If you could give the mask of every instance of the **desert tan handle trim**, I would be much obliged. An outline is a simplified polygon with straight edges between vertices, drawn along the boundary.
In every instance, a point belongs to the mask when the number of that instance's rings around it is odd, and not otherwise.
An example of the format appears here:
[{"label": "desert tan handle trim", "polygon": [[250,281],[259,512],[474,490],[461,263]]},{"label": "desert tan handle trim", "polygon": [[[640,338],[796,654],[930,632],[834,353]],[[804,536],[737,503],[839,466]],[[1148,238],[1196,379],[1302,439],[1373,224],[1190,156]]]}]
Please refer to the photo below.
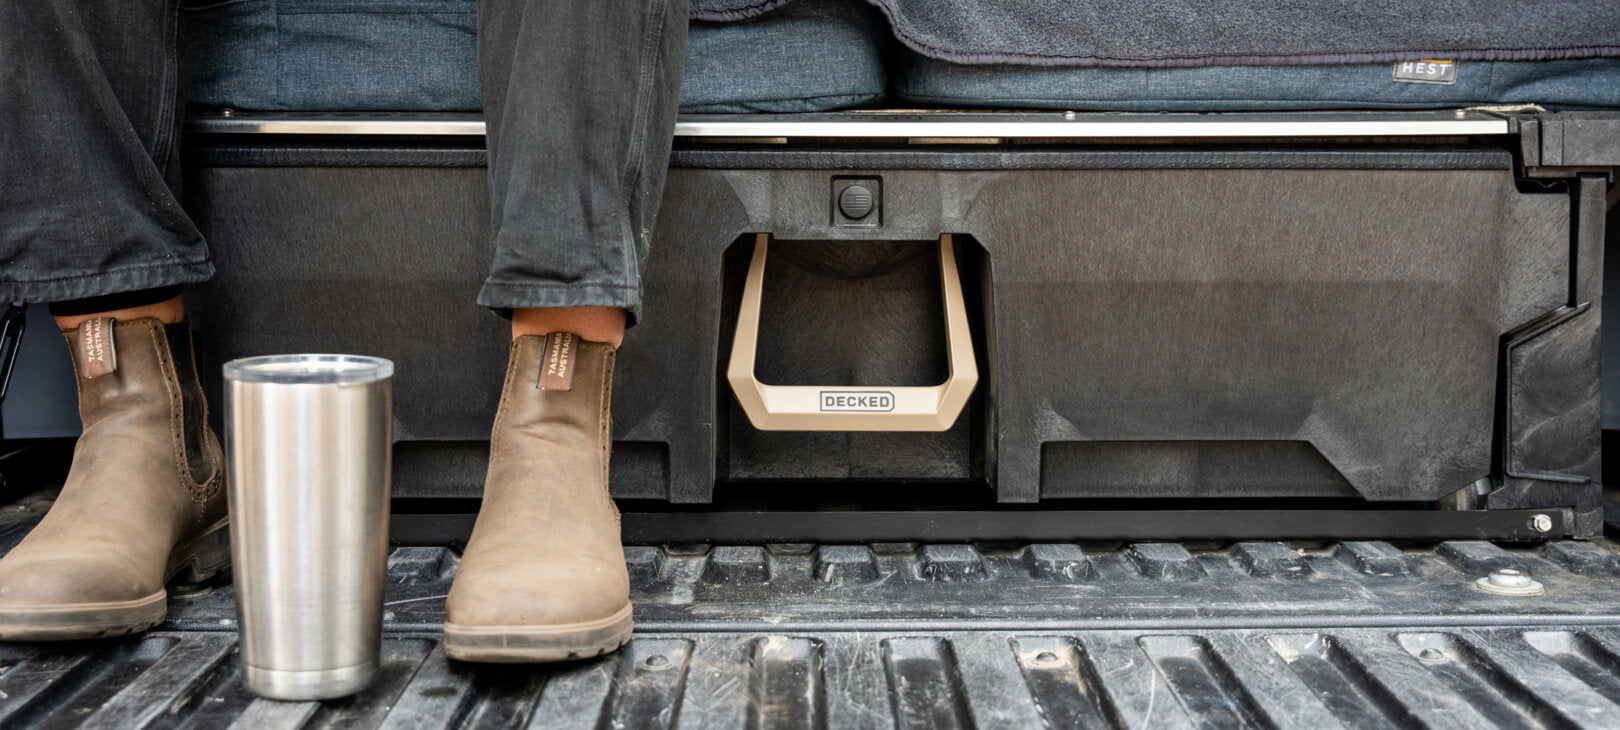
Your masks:
[{"label": "desert tan handle trim", "polygon": [[941,385],[917,387],[867,386],[770,386],[754,378],[764,273],[770,236],[759,233],[747,275],[727,375],[732,389],[755,428],[770,431],[943,431],[952,427],[977,383],[978,376],[952,239],[949,234],[941,236],[939,250],[948,355],[949,376]]}]

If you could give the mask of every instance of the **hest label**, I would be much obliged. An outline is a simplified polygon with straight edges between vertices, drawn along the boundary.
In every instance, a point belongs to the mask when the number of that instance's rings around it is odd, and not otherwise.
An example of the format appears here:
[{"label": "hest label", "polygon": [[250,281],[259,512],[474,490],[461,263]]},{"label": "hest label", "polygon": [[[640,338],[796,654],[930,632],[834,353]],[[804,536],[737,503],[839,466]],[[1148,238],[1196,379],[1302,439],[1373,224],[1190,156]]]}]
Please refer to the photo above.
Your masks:
[{"label": "hest label", "polygon": [[1457,78],[1457,64],[1450,60],[1420,60],[1397,62],[1394,66],[1394,82],[1455,85]]}]

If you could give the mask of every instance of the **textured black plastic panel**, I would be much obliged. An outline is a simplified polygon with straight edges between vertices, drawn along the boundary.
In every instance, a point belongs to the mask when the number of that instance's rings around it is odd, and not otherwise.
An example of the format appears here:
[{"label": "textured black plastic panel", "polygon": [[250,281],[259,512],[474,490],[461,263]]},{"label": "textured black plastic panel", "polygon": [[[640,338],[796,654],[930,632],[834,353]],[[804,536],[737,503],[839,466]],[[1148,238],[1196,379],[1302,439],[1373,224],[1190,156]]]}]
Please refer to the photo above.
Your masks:
[{"label": "textured black plastic panel", "polygon": [[1462,630],[1422,626],[1369,629],[1295,629],[1112,631],[949,631],[732,633],[722,632],[644,632],[616,656],[546,667],[462,664],[445,659],[435,634],[388,635],[378,682],[357,697],[332,702],[281,702],[255,698],[242,687],[231,633],[161,632],[122,641],[45,650],[1,645],[0,722],[12,727],[212,728],[739,728],[1327,728],[1614,728],[1620,716],[1620,629],[1574,625],[1537,628],[1481,627]]},{"label": "textured black plastic panel", "polygon": [[[1620,624],[1620,557],[1609,542],[1555,542],[1524,547],[1463,540],[1406,548],[1379,541],[1331,543],[1308,547],[1261,541],[1221,545],[1171,543],[990,545],[890,543],[843,545],[743,545],[626,548],[639,627],[650,630],[817,631],[873,631],[1003,629],[1233,628],[1422,625],[1557,624],[1570,621]],[[445,548],[400,548],[393,555],[386,621],[396,630],[433,631],[443,622],[443,600],[459,561]],[[228,589],[178,605],[169,626],[185,630],[208,630],[233,617]],[[1476,590],[1473,581],[1501,568],[1524,570],[1546,585],[1546,596],[1513,599]]]},{"label": "textured black plastic panel", "polygon": [[[551,666],[471,665],[447,661],[439,645],[443,598],[459,561],[444,548],[400,548],[390,556],[382,671],[375,685],[357,697],[322,703],[274,702],[253,697],[241,687],[229,581],[174,590],[167,625],[140,638],[64,644],[0,644],[0,726],[137,728],[560,727],[796,728],[1107,727],[1156,728],[1323,727],[1617,727],[1620,708],[1620,551],[1602,539],[1512,547],[1471,540],[1400,547],[1385,542],[1077,545],[798,544],[627,548],[639,634],[625,650],[607,658]],[[1506,567],[1527,571],[1547,586],[1543,597],[1499,597],[1472,588],[1473,579]],[[33,522],[43,501],[16,506],[0,521],[0,544],[9,549]]]},{"label": "textured black plastic panel", "polygon": [[[1456,169],[1361,168],[1210,169],[1165,158],[1157,169],[881,170],[884,222],[876,229],[836,227],[829,217],[831,169],[676,169],[671,172],[647,270],[645,319],[626,339],[615,384],[615,441],[649,445],[617,455],[615,493],[682,503],[708,503],[718,479],[977,479],[1005,503],[1106,496],[1335,497],[1353,493],[1373,501],[1435,501],[1492,473],[1499,349],[1503,334],[1570,301],[1570,196],[1519,192],[1510,170],[1461,164],[1446,150],[1405,150],[1399,159]],[[389,357],[399,363],[396,437],[409,442],[483,441],[493,414],[505,349],[502,322],[471,304],[488,257],[482,169],[424,167],[204,167],[192,171],[188,204],[213,243],[220,275],[197,295],[196,316],[214,360],[273,351],[353,351]],[[956,234],[984,381],[956,430],[945,434],[760,434],[740,416],[718,375],[729,352],[740,276],[735,244],[763,231],[775,237],[771,316],[779,319],[759,356],[777,378],[862,385],[927,381],[938,365],[939,336],[928,319],[934,285],[914,258],[890,264],[869,251]],[[1211,454],[1214,461],[1145,474],[1118,470],[1141,459],[1093,452],[1083,461],[1122,477],[1102,490],[1074,473],[1043,475],[1043,450],[1076,443],[1145,441]],[[401,484],[408,496],[476,496],[475,473],[448,482]],[[1298,442],[1283,462],[1215,442]],[[1571,382],[1589,374],[1590,362],[1564,358],[1538,377]],[[1219,164],[1227,150],[1177,149],[1174,154]],[[367,312],[364,321],[331,312]]]}]

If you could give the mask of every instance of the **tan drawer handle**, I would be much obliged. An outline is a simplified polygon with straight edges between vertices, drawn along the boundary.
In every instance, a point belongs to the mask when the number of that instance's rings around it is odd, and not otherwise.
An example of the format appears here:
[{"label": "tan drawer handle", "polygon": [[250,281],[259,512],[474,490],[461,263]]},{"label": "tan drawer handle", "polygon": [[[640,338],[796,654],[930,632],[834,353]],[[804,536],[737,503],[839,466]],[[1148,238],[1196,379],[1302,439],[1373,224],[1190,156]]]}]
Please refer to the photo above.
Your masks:
[{"label": "tan drawer handle", "polygon": [[731,387],[754,427],[768,431],[942,431],[952,427],[977,383],[978,375],[951,235],[940,237],[939,250],[948,355],[949,376],[937,386],[907,387],[873,386],[769,386],[761,383],[754,377],[764,275],[769,239],[768,234],[758,234],[747,275],[727,375]]}]

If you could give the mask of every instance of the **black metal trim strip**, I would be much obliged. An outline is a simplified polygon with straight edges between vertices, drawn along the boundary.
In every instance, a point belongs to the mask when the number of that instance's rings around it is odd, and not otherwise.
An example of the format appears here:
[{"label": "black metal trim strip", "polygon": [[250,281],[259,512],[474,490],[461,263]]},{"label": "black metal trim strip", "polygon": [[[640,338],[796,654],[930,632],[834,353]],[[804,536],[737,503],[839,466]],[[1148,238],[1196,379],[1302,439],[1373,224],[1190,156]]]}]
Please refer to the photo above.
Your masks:
[{"label": "black metal trim strip", "polygon": [[[742,633],[777,634],[788,632],[841,633],[1014,631],[1018,632],[1127,631],[1302,630],[1306,631],[1354,629],[1514,628],[1620,626],[1620,614],[1483,614],[1479,615],[1390,613],[1359,615],[1299,615],[1265,614],[1249,616],[1200,616],[1153,618],[1062,619],[1019,618],[923,619],[869,619],[841,616],[834,620],[723,621],[635,619],[636,635],[667,633]],[[436,632],[443,625],[436,622],[393,622],[387,625],[388,633]],[[185,631],[232,631],[235,627],[201,623],[194,626],[187,624]]]},{"label": "black metal trim strip", "polygon": [[[752,633],[775,634],[786,632],[842,633],[847,632],[1060,631],[1129,630],[1133,631],[1294,630],[1317,630],[1371,628],[1479,628],[1498,627],[1518,629],[1551,627],[1620,625],[1620,614],[1501,614],[1467,615],[1440,613],[1423,615],[1393,613],[1361,615],[1315,615],[1195,616],[1172,618],[1047,619],[1029,618],[1003,619],[959,619],[937,620],[909,618],[899,620],[838,618],[832,621],[727,621],[723,622],[636,620],[636,633]],[[402,624],[389,630],[409,631],[416,627]],[[420,625],[420,630],[433,630],[434,625]]]},{"label": "black metal trim strip", "polygon": [[[1315,539],[1330,540],[1391,539],[1430,541],[1453,539],[1486,539],[1504,541],[1533,541],[1559,538],[1567,534],[1567,517],[1562,510],[1491,510],[1469,511],[1393,509],[1385,510],[1077,510],[848,511],[729,511],[625,512],[621,519],[625,544],[693,544],[931,542],[1001,542],[1247,540]],[[473,526],[474,514],[396,514],[392,516],[391,533],[400,545],[464,544]],[[1537,515],[1546,515],[1554,524],[1546,533],[1536,531],[1531,523]]]}]

